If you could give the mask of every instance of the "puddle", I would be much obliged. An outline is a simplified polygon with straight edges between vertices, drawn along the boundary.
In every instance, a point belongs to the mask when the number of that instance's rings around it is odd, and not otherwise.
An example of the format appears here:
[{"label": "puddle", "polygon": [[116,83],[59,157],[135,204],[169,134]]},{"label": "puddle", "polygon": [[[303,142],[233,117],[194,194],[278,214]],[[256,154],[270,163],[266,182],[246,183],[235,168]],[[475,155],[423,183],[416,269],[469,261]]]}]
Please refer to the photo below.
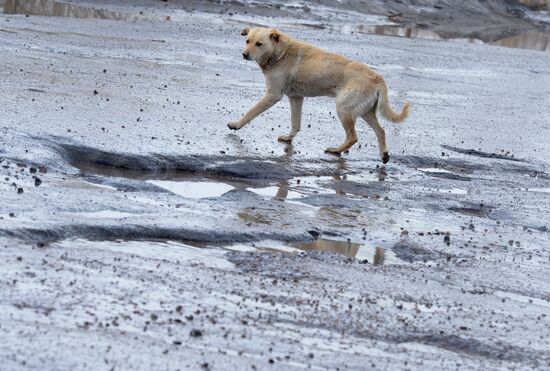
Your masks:
[{"label": "puddle", "polygon": [[430,30],[412,27],[403,27],[396,25],[348,25],[326,26],[322,27],[331,31],[337,31],[341,33],[348,34],[359,33],[372,34],[401,37],[412,38],[421,38],[438,40],[443,38],[435,32]]},{"label": "puddle", "polygon": [[391,250],[380,247],[369,247],[365,245],[357,243],[345,241],[319,239],[311,242],[291,244],[290,245],[302,250],[307,250],[328,251],[355,258],[361,261],[365,260],[374,265],[396,264],[403,263]]},{"label": "puddle", "polygon": [[271,225],[272,221],[269,215],[265,215],[261,212],[253,208],[246,208],[241,211],[237,214],[240,220],[244,221],[247,225],[258,224]]},{"label": "puddle", "polygon": [[550,52],[550,35],[545,33],[537,32],[527,32],[515,36],[502,39],[495,42],[493,44],[506,47],[526,49]]},{"label": "puddle", "polygon": [[[40,16],[57,17],[88,18],[119,20],[128,20],[151,19],[151,16],[146,16],[141,12],[138,14],[131,14],[119,11],[98,8],[90,4],[82,5],[52,0],[5,0],[3,10],[7,14],[20,14]],[[156,17],[160,19],[165,19],[165,17]]]},{"label": "puddle", "polygon": [[278,199],[284,200],[297,199],[302,198],[307,196],[303,194],[295,191],[288,191],[288,187],[280,186],[269,186],[271,187],[257,188],[248,188],[248,190],[257,194],[261,196],[268,197],[272,197]]},{"label": "puddle", "polygon": [[189,198],[197,199],[204,198],[219,197],[229,191],[233,190],[235,188],[225,183],[213,182],[203,182],[181,181],[150,180],[149,180],[147,182],[167,190],[177,195]]},{"label": "puddle", "polygon": [[380,247],[372,247],[358,243],[343,241],[323,239],[316,239],[318,240],[305,242],[284,244],[278,241],[264,241],[256,243],[253,245],[241,244],[237,244],[225,247],[229,250],[246,252],[253,251],[258,251],[281,252],[291,254],[297,254],[301,251],[325,251],[335,253],[356,259],[361,262],[366,261],[371,264],[378,265],[382,265],[405,264],[405,262],[397,257],[394,252],[389,249]]},{"label": "puddle", "polygon": [[[218,197],[236,188],[226,183],[218,181],[214,179],[205,178],[187,171],[177,170],[168,170],[159,172],[124,168],[84,162],[75,162],[71,164],[79,169],[82,176],[95,175],[110,178],[123,178],[141,181],[164,189],[174,194],[187,198],[196,199]],[[116,188],[109,186],[93,183],[89,183],[98,186],[116,190]]]},{"label": "puddle", "polygon": [[[447,40],[434,31],[427,29],[415,27],[404,27],[397,25],[325,25],[316,26],[316,27],[334,32],[339,32],[345,34],[349,34],[358,33],[410,38],[416,38],[434,40]],[[535,50],[550,52],[550,34],[534,31],[523,33],[510,37],[500,39],[488,44],[512,48]],[[455,40],[469,43],[484,44],[482,40],[474,38],[453,38],[448,40]]]}]

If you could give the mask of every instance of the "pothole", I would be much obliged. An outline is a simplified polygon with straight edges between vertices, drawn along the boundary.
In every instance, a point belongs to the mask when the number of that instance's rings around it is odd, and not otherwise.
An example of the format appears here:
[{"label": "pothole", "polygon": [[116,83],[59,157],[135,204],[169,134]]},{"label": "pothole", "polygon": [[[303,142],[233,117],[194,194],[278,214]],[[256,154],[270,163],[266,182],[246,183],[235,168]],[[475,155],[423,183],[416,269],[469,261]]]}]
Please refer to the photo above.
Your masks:
[{"label": "pothole", "polygon": [[324,239],[317,239],[313,241],[286,243],[278,241],[271,241],[267,240],[251,244],[234,244],[223,247],[231,251],[249,252],[255,251],[264,252],[276,252],[293,255],[298,255],[305,251],[321,251],[334,253],[355,259],[362,263],[368,263],[376,265],[383,265],[406,264],[406,262],[400,259],[391,249],[379,247],[374,247],[363,244],[347,241]]}]

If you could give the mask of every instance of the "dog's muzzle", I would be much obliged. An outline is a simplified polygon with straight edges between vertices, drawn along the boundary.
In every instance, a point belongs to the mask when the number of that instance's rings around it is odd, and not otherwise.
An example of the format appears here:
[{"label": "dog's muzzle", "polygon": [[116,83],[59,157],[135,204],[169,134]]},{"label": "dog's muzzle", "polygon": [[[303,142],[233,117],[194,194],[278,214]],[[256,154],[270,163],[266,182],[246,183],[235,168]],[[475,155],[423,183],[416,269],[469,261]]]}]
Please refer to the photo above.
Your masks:
[{"label": "dog's muzzle", "polygon": [[243,51],[242,55],[244,59],[249,60],[250,60],[249,54],[248,53],[244,53]]}]

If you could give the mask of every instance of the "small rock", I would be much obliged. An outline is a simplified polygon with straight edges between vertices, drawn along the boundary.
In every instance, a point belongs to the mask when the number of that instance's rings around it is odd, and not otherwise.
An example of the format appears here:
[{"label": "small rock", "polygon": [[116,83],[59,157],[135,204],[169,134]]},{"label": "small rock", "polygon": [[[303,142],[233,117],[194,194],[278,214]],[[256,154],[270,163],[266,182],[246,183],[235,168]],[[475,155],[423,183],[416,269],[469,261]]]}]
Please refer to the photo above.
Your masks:
[{"label": "small rock", "polygon": [[307,232],[309,233],[309,234],[315,238],[317,238],[321,235],[320,234],[319,232],[314,230],[311,230]]},{"label": "small rock", "polygon": [[190,336],[193,337],[201,337],[203,334],[201,330],[197,329],[193,329],[192,331],[191,329]]}]

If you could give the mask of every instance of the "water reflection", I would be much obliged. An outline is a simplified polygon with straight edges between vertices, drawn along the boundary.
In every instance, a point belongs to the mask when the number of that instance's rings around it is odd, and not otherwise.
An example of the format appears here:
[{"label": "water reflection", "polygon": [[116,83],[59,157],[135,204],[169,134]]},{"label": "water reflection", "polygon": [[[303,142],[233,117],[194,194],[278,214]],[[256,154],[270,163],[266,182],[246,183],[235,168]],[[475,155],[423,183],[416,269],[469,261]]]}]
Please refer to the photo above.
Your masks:
[{"label": "water reflection", "polygon": [[267,215],[264,211],[258,210],[254,207],[249,207],[244,209],[237,213],[240,220],[244,222],[248,227],[254,224],[258,224],[271,225],[272,223],[269,215]]},{"label": "water reflection", "polygon": [[204,198],[214,198],[219,197],[235,188],[225,183],[219,182],[195,181],[178,181],[156,180],[150,180],[147,182],[167,190],[177,195],[187,198],[199,199]]},{"label": "water reflection", "polygon": [[375,265],[394,264],[398,262],[398,259],[392,254],[387,253],[387,252],[383,247],[369,248],[361,244],[348,241],[342,241],[322,239],[317,239],[317,240],[310,242],[295,243],[290,245],[302,250],[311,250],[332,252],[361,260],[364,260]]},{"label": "water reflection", "polygon": [[72,4],[50,0],[5,0],[4,7],[4,13],[11,14],[23,14],[43,16],[62,17],[86,18],[112,19],[117,20],[136,18],[124,13],[102,9],[97,9],[89,5],[82,5]]},{"label": "water reflection", "polygon": [[[329,31],[335,31],[347,34],[358,33],[411,38],[416,38],[436,40],[441,40],[446,39],[433,30],[413,27],[403,27],[395,25],[359,25],[331,26],[321,26]],[[533,31],[531,32],[526,32],[510,37],[506,37],[490,43],[491,44],[505,47],[526,49],[544,51],[550,51],[550,34]],[[483,41],[475,38],[460,38],[459,40],[471,43],[483,43]]]},{"label": "water reflection", "polygon": [[291,245],[303,250],[307,250],[328,251],[333,252],[344,255],[350,257],[355,257],[357,254],[361,245],[357,243],[348,242],[344,241],[339,241],[318,239],[312,242],[306,242],[293,244]]},{"label": "water reflection", "polygon": [[548,53],[550,50],[550,35],[544,33],[538,32],[527,32],[515,36],[502,39],[493,43],[496,45],[514,48],[521,48],[533,50],[547,51]]}]

